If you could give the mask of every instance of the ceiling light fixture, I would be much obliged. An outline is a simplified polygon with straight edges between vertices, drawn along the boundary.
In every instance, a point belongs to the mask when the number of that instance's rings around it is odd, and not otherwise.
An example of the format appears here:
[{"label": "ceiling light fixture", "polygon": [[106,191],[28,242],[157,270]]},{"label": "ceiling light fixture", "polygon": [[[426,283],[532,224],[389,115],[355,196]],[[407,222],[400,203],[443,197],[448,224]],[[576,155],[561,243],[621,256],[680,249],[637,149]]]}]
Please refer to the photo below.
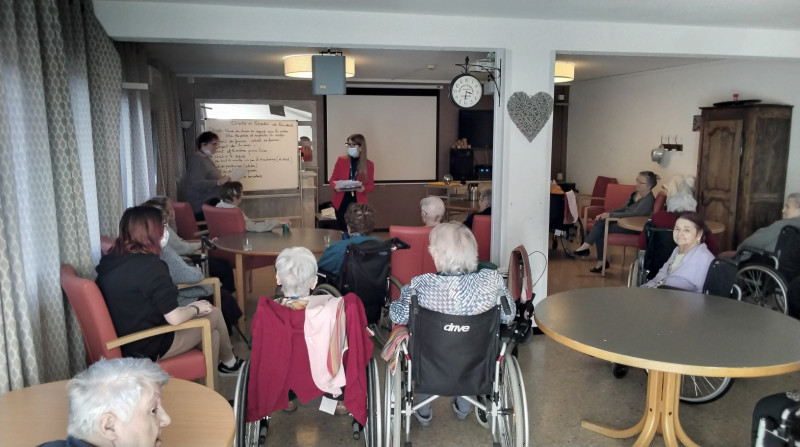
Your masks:
[{"label": "ceiling light fixture", "polygon": [[554,78],[554,82],[556,83],[571,82],[574,78],[574,63],[570,62],[560,61],[555,62]]},{"label": "ceiling light fixture", "polygon": [[[284,56],[284,72],[286,76],[291,77],[311,79],[313,77],[312,64],[312,54],[302,54],[298,55]],[[347,56],[345,60],[345,78],[355,77],[355,62],[354,58]]]}]

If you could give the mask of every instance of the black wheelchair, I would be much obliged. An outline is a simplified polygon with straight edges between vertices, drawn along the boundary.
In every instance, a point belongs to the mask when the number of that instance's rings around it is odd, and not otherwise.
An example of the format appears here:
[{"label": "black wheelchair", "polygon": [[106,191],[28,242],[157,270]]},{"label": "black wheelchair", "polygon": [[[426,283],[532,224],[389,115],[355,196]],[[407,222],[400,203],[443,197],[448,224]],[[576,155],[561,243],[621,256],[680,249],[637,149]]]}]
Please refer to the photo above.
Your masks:
[{"label": "black wheelchair", "polygon": [[361,299],[364,306],[369,327],[379,345],[383,346],[391,333],[392,325],[388,312],[390,301],[390,287],[402,288],[402,284],[390,275],[391,269],[391,254],[394,250],[411,248],[408,244],[396,238],[386,241],[377,241],[369,240],[356,244],[351,244],[347,247],[340,271],[338,276],[322,271],[318,272],[319,283],[312,293],[316,294],[327,293],[337,297],[349,293],[354,293]]},{"label": "black wheelchair", "polygon": [[737,283],[742,292],[741,300],[786,314],[788,313],[787,296],[788,283],[800,275],[800,229],[792,226],[786,226],[781,231],[776,244],[775,252],[744,250],[738,252],[736,258],[740,266],[738,274]]},{"label": "black wheelchair", "polygon": [[[470,316],[453,316],[425,309],[418,305],[416,294],[412,290],[412,300],[409,318],[409,344],[404,341],[396,349],[393,359],[387,362],[385,378],[385,440],[384,447],[411,446],[410,429],[412,415],[421,408],[441,396],[459,396],[474,405],[479,423],[490,426],[493,446],[524,446],[528,444],[529,433],[526,394],[519,364],[513,355],[509,355],[515,343],[512,330],[500,324],[500,306],[511,311],[506,297],[498,297],[496,306],[482,314]],[[431,394],[423,402],[414,402],[415,393]]]},{"label": "black wheelchair", "polygon": [[[305,311],[285,309],[267,297],[262,297],[252,323],[253,337],[253,348],[251,357],[240,370],[236,385],[234,398],[235,432],[233,446],[238,447],[256,447],[266,442],[271,413],[285,407],[290,389],[295,392],[299,399],[307,401],[323,395],[323,391],[313,386],[304,331]],[[342,396],[344,403],[348,404],[347,392],[353,392],[356,410],[352,410],[353,419],[351,424],[353,438],[357,440],[363,438],[367,447],[381,446],[382,440],[382,411],[379,373],[376,359],[373,355],[373,345],[366,327],[361,326],[358,318],[347,319],[345,332],[347,346],[342,363],[346,380]],[[363,306],[356,297],[349,295],[343,298],[346,316],[348,307],[355,306],[353,313],[363,313]],[[266,327],[278,327],[285,332],[285,337],[278,339],[267,337]],[[287,364],[289,371],[285,376],[275,373],[271,367]],[[291,353],[288,359],[275,357],[277,351],[285,356],[287,346]],[[358,399],[359,394],[365,394],[366,406]],[[283,376],[283,381],[271,380]],[[350,371],[363,372],[351,375]],[[364,407],[367,413],[365,419],[363,412]],[[366,423],[359,424],[359,418]],[[292,384],[302,384],[296,387]]]},{"label": "black wheelchair", "polygon": [[[568,200],[574,200],[574,192],[570,192],[563,194],[550,193],[549,224],[549,231],[552,235],[551,249],[556,250],[560,241],[563,250],[566,255],[571,258],[575,257],[573,250],[583,244],[585,235],[583,225],[580,219],[576,216],[570,218],[569,204]],[[568,199],[570,194],[572,198]]]}]

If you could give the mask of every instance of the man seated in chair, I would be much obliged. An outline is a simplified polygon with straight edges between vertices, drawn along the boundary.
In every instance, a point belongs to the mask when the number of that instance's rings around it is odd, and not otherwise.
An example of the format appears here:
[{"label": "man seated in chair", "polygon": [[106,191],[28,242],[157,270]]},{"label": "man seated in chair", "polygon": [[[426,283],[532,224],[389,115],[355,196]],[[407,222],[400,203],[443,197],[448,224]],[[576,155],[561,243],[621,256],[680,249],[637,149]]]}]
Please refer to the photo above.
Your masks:
[{"label": "man seated in chair", "polygon": [[[477,244],[471,231],[459,222],[450,222],[437,225],[431,232],[429,250],[439,273],[428,273],[412,278],[411,284],[403,287],[399,299],[392,303],[390,309],[390,318],[395,324],[408,324],[412,290],[417,293],[419,305],[427,309],[451,315],[477,315],[490,309],[496,305],[498,293],[507,297],[511,296],[502,277],[496,270],[488,269],[478,270]],[[463,398],[457,397],[452,404],[457,417],[462,420],[468,416],[473,406]],[[432,418],[432,409],[428,405],[419,409],[414,415],[423,426],[429,426]],[[502,310],[501,317],[502,323],[507,324],[513,320],[515,314]],[[428,395],[416,395],[419,401],[427,399]]]},{"label": "man seated in chair", "polygon": [[782,212],[782,219],[775,222],[768,226],[758,230],[743,241],[739,246],[737,251],[750,251],[767,252],[771,253],[775,251],[778,238],[782,229],[786,226],[792,226],[800,228],[800,192],[795,192],[787,195]]},{"label": "man seated in chair", "polygon": [[421,217],[424,226],[434,226],[440,224],[445,212],[445,207],[443,202],[439,197],[429,196],[424,198],[420,201]]},{"label": "man seated in chair", "polygon": [[375,214],[373,209],[367,204],[361,203],[353,203],[348,208],[345,214],[345,220],[347,227],[347,232],[349,238],[334,242],[325,250],[317,263],[318,268],[325,273],[331,274],[335,276],[339,274],[346,250],[348,245],[353,244],[358,244],[365,241],[370,240],[380,241],[380,238],[368,235],[373,231]]},{"label": "man seated in chair", "polygon": [[106,447],[119,446],[152,447],[161,445],[161,432],[172,420],[162,405],[161,396],[162,387],[167,384],[170,376],[151,360],[142,358],[101,359],[78,375],[67,384],[69,414],[66,440],[45,443],[39,447]]}]

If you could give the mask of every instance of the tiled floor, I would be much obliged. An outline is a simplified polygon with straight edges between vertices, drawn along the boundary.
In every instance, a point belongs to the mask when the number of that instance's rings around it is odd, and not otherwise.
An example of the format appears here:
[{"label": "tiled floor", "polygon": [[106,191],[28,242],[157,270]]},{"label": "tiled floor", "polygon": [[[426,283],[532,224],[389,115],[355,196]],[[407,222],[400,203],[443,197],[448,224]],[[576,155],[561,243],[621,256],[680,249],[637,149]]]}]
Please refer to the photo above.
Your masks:
[{"label": "tiled floor", "polygon": [[[630,446],[634,439],[612,439],[581,428],[580,421],[586,419],[622,428],[633,425],[643,415],[647,374],[643,370],[633,369],[622,379],[614,379],[609,363],[574,351],[557,343],[543,335],[536,335],[528,345],[520,347],[518,358],[523,372],[529,410],[530,446]],[[728,393],[716,402],[704,405],[680,405],[681,421],[688,435],[702,446],[749,446],[750,419],[753,406],[760,397],[798,387],[799,373],[755,379],[737,379]],[[329,415],[318,411],[319,400],[302,405],[295,413],[278,412],[272,417],[266,445],[281,446],[355,446],[364,442],[351,439],[350,417]],[[446,398],[434,402],[434,419],[430,427],[425,428],[412,421],[412,440],[417,445],[458,446],[491,445],[490,433],[479,425],[472,415],[464,421],[457,420]],[[628,270],[621,268],[620,252],[613,251],[611,268],[606,278],[588,272],[594,261],[568,259],[561,253],[551,253],[548,274],[550,293],[576,288],[624,285]],[[249,294],[247,314],[252,315],[255,310],[255,297],[271,293],[274,289],[274,270],[269,267],[256,271],[254,293]],[[226,378],[221,385],[222,394],[233,394],[233,381]],[[656,435],[653,446],[665,445],[660,435]],[[237,352],[243,353],[247,350],[243,343],[237,343]],[[534,270],[534,279],[541,272]]]}]

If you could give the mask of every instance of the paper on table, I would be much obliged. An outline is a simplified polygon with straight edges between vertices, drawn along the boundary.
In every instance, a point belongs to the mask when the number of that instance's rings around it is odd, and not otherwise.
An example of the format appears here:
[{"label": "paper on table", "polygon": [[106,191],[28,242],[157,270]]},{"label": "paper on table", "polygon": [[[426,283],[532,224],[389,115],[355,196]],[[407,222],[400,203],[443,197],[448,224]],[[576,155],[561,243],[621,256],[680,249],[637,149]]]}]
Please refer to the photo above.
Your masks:
[{"label": "paper on table", "polygon": [[238,181],[242,178],[248,173],[247,169],[246,169],[242,167],[234,167],[229,176],[232,182],[233,181]]},{"label": "paper on table", "polygon": [[336,186],[340,188],[341,189],[354,189],[358,188],[362,186],[362,182],[355,180],[337,180],[339,181],[335,181]]}]

